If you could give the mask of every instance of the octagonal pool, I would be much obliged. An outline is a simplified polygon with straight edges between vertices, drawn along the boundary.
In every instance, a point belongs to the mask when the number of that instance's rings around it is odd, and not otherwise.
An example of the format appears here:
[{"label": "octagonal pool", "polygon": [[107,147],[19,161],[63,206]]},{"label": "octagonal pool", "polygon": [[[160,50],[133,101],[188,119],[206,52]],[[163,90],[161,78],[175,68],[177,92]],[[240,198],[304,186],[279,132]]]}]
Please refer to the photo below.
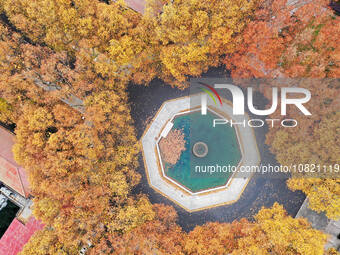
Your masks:
[{"label": "octagonal pool", "polygon": [[217,125],[213,128],[213,120],[222,118],[208,108],[207,115],[201,115],[201,111],[192,111],[177,116],[172,120],[173,124],[172,129],[180,129],[184,134],[185,144],[185,148],[176,164],[174,165],[169,164],[162,159],[162,163],[165,175],[172,180],[192,192],[198,192],[223,186],[227,184],[232,174],[230,171],[224,172],[215,172],[211,174],[206,170],[210,166],[237,166],[241,160],[242,156],[237,134],[235,129],[229,125]]}]

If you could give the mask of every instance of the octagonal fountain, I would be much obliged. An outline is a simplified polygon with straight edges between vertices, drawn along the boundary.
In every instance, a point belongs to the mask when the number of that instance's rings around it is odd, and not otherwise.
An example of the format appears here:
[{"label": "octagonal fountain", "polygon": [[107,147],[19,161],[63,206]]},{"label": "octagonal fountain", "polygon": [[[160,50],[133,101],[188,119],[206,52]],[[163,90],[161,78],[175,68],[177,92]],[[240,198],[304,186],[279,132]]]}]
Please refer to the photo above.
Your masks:
[{"label": "octagonal fountain", "polygon": [[[213,119],[227,118],[240,123],[249,119],[247,115],[233,117],[231,103],[222,97],[224,107],[218,107],[208,98],[207,105],[207,115],[202,115],[200,109],[200,103],[201,93],[186,97],[178,98],[164,102],[151,123],[145,131],[141,139],[144,163],[149,184],[152,188],[188,211],[195,211],[232,203],[238,200],[253,174],[245,175],[238,170],[243,167],[258,165],[260,161],[260,157],[252,128],[248,126],[242,127],[233,127],[225,125],[212,126]],[[161,150],[160,143],[168,138],[170,133],[176,130],[181,132],[176,132],[183,141],[179,144],[166,143],[165,151]],[[211,165],[231,166],[237,171],[222,171],[212,173],[206,169]],[[167,150],[178,155],[172,155],[171,160],[164,154]]]}]

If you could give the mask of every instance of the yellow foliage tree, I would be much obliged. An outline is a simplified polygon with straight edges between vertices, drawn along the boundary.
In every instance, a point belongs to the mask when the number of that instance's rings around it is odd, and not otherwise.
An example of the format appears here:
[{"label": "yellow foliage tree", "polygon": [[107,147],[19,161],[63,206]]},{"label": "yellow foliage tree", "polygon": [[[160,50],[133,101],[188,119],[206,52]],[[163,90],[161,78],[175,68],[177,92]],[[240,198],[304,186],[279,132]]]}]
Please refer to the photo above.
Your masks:
[{"label": "yellow foliage tree", "polygon": [[128,35],[114,42],[109,48],[110,58],[116,63],[131,63],[131,75],[135,82],[148,82],[156,76],[171,84],[181,88],[186,86],[186,81],[189,76],[199,76],[211,66],[218,66],[221,62],[221,57],[228,52],[234,52],[237,42],[234,36],[243,29],[255,7],[254,1],[239,0],[235,1],[203,1],[193,0],[163,1],[165,4],[159,13],[159,7],[154,0],[149,0],[146,13],[133,31]]},{"label": "yellow foliage tree", "polygon": [[239,247],[230,254],[238,254],[242,255],[253,254],[263,254],[294,255],[298,254],[309,255],[320,255],[324,254],[324,244],[326,243],[327,237],[325,234],[317,230],[313,229],[306,219],[295,219],[288,215],[282,206],[276,203],[275,203],[272,208],[264,209],[266,208],[261,209],[255,217],[256,224],[248,233],[246,237],[240,239],[238,243]]},{"label": "yellow foliage tree", "polygon": [[[302,190],[309,198],[309,206],[314,210],[319,212],[324,211],[329,218],[336,219],[340,218],[340,185],[339,172],[337,169],[340,157],[340,150],[338,144],[340,138],[339,133],[339,101],[334,99],[334,95],[339,93],[339,81],[336,79],[303,79],[297,84],[301,87],[309,89],[314,98],[305,106],[311,111],[312,115],[310,116],[301,115],[299,111],[296,107],[289,107],[287,112],[289,117],[298,121],[298,128],[271,128],[267,135],[267,141],[280,164],[289,166],[292,165],[300,166],[306,164],[312,168],[313,163],[316,169],[302,173],[295,172],[287,183],[289,188],[293,190]],[[281,119],[284,117],[276,114],[271,117]]]},{"label": "yellow foliage tree", "polygon": [[[0,49],[3,54],[0,58],[1,71],[0,82],[0,94],[13,109],[13,120],[17,126],[15,131],[17,140],[14,150],[15,158],[28,172],[32,194],[35,202],[34,214],[53,230],[58,242],[67,250],[79,249],[90,240],[94,241],[105,231],[122,233],[135,227],[147,220],[151,220],[154,215],[151,205],[145,196],[131,196],[131,190],[139,182],[139,175],[134,170],[137,165],[138,143],[133,128],[125,90],[121,83],[112,90],[106,89],[114,87],[115,80],[107,80],[95,73],[95,67],[84,52],[91,48],[86,48],[78,53],[80,58],[72,62],[69,52],[56,53],[47,47],[31,44],[27,38],[1,22],[0,27],[2,34],[0,41]],[[81,114],[59,100],[72,93],[85,98],[89,91],[93,93],[86,99],[87,107],[86,114]]]},{"label": "yellow foliage tree", "polygon": [[48,254],[53,255],[51,254],[66,255],[74,255],[79,254],[79,250],[75,247],[69,248],[64,247],[58,240],[58,238],[53,229],[45,227],[44,229],[36,232],[32,237],[30,242],[25,245],[23,249],[19,254],[22,255],[44,255]]},{"label": "yellow foliage tree", "polygon": [[186,235],[183,248],[184,254],[197,255],[195,254],[205,255],[216,254],[221,255],[225,254],[242,255],[248,255],[259,254],[267,255],[271,254],[282,255],[320,255],[324,254],[324,246],[327,240],[327,236],[320,231],[313,229],[306,219],[301,218],[297,219],[287,215],[287,213],[281,205],[276,203],[270,208],[262,208],[255,217],[255,222],[250,222],[245,219],[231,223],[208,223],[202,226],[198,226]]}]

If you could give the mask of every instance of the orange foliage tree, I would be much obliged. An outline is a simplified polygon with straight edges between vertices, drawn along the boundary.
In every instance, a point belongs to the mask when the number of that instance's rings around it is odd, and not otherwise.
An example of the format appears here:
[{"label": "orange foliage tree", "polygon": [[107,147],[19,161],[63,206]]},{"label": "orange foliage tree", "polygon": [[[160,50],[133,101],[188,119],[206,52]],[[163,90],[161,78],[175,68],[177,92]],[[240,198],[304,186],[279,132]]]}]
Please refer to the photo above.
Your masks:
[{"label": "orange foliage tree", "polygon": [[288,216],[283,207],[276,203],[270,209],[262,208],[256,216],[254,222],[250,222],[245,219],[231,223],[208,223],[202,226],[196,226],[195,229],[187,233],[182,231],[175,223],[177,215],[173,208],[162,205],[154,205],[154,209],[156,213],[154,220],[146,222],[130,232],[126,233],[121,236],[104,236],[98,245],[90,249],[88,254],[170,254],[207,255],[214,254],[218,255],[231,254],[272,254],[285,255],[308,254],[306,255],[324,254],[324,245],[327,239],[325,234],[312,228],[310,224],[304,219],[296,219]]},{"label": "orange foliage tree", "polygon": [[164,160],[165,161],[171,164],[176,164],[176,163],[179,159],[181,154],[185,149],[185,144],[184,135],[182,131],[183,130],[176,129],[175,130],[171,130],[165,138],[161,139],[160,144],[159,143],[162,156]]},{"label": "orange foliage tree", "polygon": [[255,18],[251,21],[240,35],[240,39],[242,42],[235,53],[228,54],[225,60],[226,66],[232,70],[232,76],[244,78],[253,77],[260,78],[267,77],[265,78],[287,77],[291,78],[300,77],[311,77],[318,78],[331,77],[335,78],[340,76],[340,39],[331,35],[340,33],[340,18],[334,15],[332,11],[327,8],[328,1],[320,0],[306,3],[299,7],[293,5],[289,5],[287,0],[270,1],[271,4],[263,3],[259,9],[255,12]]},{"label": "orange foliage tree", "polygon": [[184,234],[180,227],[176,224],[177,214],[174,208],[172,207],[154,203],[153,208],[155,212],[155,218],[151,221],[146,222],[129,232],[123,235],[111,235],[109,234],[103,237],[98,244],[88,251],[90,255],[103,254],[153,254],[151,253],[160,254],[182,254],[183,238]]},{"label": "orange foliage tree", "polygon": [[[263,3],[256,12],[255,19],[251,21],[240,35],[242,42],[237,52],[228,55],[225,60],[226,66],[231,69],[233,78],[279,78],[273,82],[264,82],[257,87],[266,97],[271,98],[271,87],[285,87],[289,84],[306,88],[312,93],[312,99],[306,107],[313,113],[310,117],[302,116],[297,109],[289,108],[286,118],[297,119],[299,128],[271,128],[267,136],[267,142],[281,165],[300,164],[333,165],[339,163],[340,153],[333,141],[338,141],[337,130],[337,119],[340,102],[336,96],[339,92],[339,82],[336,78],[340,76],[340,39],[332,35],[340,33],[340,18],[333,13],[327,6],[329,2],[321,0],[301,4],[297,6],[288,4],[287,0],[277,0]],[[288,186],[294,190],[302,190],[309,196],[311,208],[318,211],[325,211],[328,217],[336,219],[340,216],[340,179],[335,176],[326,178],[321,177],[309,179],[294,175],[292,179],[288,181]],[[290,81],[286,78],[310,78],[301,81],[295,80]],[[281,119],[285,116],[273,114],[272,118]],[[327,119],[334,119],[333,126]]]},{"label": "orange foliage tree", "polygon": [[[253,24],[264,31],[266,36],[270,35],[271,27],[250,20],[256,4],[252,1],[164,1],[166,5],[160,13],[151,8],[155,3],[150,1],[150,8],[144,18],[123,6],[121,0],[108,4],[95,0],[67,0],[63,1],[49,0],[28,1],[0,0],[0,13],[9,19],[0,22],[0,120],[16,123],[17,143],[14,150],[17,161],[25,167],[29,174],[34,202],[34,214],[46,224],[46,228],[36,234],[24,249],[23,254],[78,254],[81,247],[91,242],[90,254],[110,253],[117,254],[131,253],[138,254],[158,253],[169,254],[223,254],[227,252],[238,254],[268,253],[274,251],[278,254],[308,254],[308,250],[320,255],[325,241],[324,235],[312,229],[306,221],[294,219],[286,215],[282,207],[276,205],[271,209],[265,209],[260,212],[254,224],[244,220],[230,224],[211,223],[197,228],[187,235],[175,223],[177,216],[173,208],[160,205],[152,206],[144,195],[133,195],[131,191],[141,178],[135,171],[139,149],[127,102],[126,83],[130,80],[140,83],[158,77],[180,88],[186,87],[185,82],[188,76],[198,76],[210,67],[219,65],[224,54],[230,56],[234,73],[259,75],[264,65],[273,73],[277,73],[274,62],[278,61],[288,75],[299,69],[301,73],[322,72],[326,78],[338,75],[337,53],[338,41],[328,48],[322,42],[328,33],[336,33],[338,29],[338,19],[333,19],[327,11],[313,19],[305,20],[304,14],[310,11],[307,6],[296,14],[300,20],[294,28],[295,19],[279,8],[281,2],[274,2],[277,10],[283,19],[282,23],[291,24],[291,28],[280,27],[284,39],[267,41],[268,50],[263,52],[254,60],[261,59],[260,68],[254,68],[242,57],[256,55]],[[59,100],[71,94],[84,99],[85,112],[81,114]],[[267,19],[271,16],[264,10],[259,10],[255,20]],[[319,60],[318,68],[311,70],[309,59]],[[250,51],[250,55],[239,49],[236,54],[231,55],[241,44]],[[316,132],[321,133],[330,123],[322,122]],[[286,55],[294,55],[295,63],[284,62]],[[310,43],[320,55],[320,60],[308,48]],[[209,247],[203,245],[202,233],[208,237]],[[306,61],[303,69],[295,67],[299,61]],[[303,40],[303,32],[310,40],[306,47]],[[244,38],[238,36],[248,23]],[[305,52],[301,54],[292,54],[300,48]],[[284,45],[289,45],[290,49],[286,51]],[[281,55],[269,54],[281,51]],[[327,141],[331,143],[333,132]]]},{"label": "orange foliage tree", "polygon": [[[10,121],[16,123],[17,142],[14,148],[15,159],[28,171],[34,203],[34,215],[46,223],[46,231],[53,231],[54,236],[44,241],[57,243],[53,245],[75,253],[89,241],[95,241],[104,230],[111,233],[128,231],[147,220],[152,219],[154,214],[151,205],[145,196],[133,196],[130,192],[139,180],[139,176],[134,170],[137,165],[137,156],[139,149],[131,119],[125,90],[118,87],[114,90],[110,89],[112,82],[102,78],[94,73],[93,66],[86,64],[86,58],[73,62],[66,52],[56,53],[44,46],[32,44],[21,34],[13,30],[5,23],[1,22],[0,27],[2,34],[0,42],[0,50],[2,54],[0,61],[1,68],[0,95],[10,107],[11,117]],[[66,97],[70,94],[85,97],[86,112],[82,114],[59,100]],[[86,96],[91,90],[91,96]],[[33,251],[28,249],[27,254]]]}]

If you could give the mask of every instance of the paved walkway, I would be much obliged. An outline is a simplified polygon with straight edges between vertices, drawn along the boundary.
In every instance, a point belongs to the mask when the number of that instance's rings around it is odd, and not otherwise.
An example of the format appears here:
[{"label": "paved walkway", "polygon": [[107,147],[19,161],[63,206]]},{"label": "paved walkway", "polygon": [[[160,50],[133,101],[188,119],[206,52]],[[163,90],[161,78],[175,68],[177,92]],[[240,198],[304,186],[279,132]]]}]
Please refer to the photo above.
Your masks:
[{"label": "paved walkway", "polygon": [[[85,108],[83,100],[72,94],[67,95],[69,96],[59,99],[74,109],[83,114],[85,113]],[[55,84],[51,83],[45,83],[38,79],[34,79],[34,83],[39,87],[43,89],[48,92],[56,91],[61,89],[61,87]]]},{"label": "paved walkway", "polygon": [[313,228],[320,230],[324,232],[329,235],[329,238],[327,243],[325,246],[326,249],[333,247],[340,251],[340,240],[338,237],[340,233],[340,220],[338,221],[331,220],[327,218],[327,216],[323,213],[318,213],[312,210],[308,207],[308,198],[306,198],[306,199],[302,205],[296,216],[296,218],[302,217],[307,219],[311,224]]}]

